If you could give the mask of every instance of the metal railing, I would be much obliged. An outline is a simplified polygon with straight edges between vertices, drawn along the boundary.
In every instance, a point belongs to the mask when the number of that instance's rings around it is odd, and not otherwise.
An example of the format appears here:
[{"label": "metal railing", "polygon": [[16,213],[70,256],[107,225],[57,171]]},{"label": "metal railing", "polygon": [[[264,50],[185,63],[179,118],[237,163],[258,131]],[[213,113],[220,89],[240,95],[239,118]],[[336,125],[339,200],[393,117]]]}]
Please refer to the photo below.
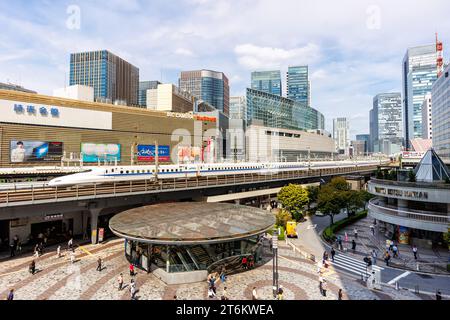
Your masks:
[{"label": "metal railing", "polygon": [[393,207],[389,207],[383,203],[380,202],[379,199],[373,199],[369,201],[369,210],[373,210],[381,213],[402,218],[406,218],[411,219],[436,223],[450,223],[450,216],[446,215],[438,215],[431,213],[433,212],[415,210],[411,209],[405,210]]},{"label": "metal railing", "polygon": [[212,176],[189,178],[178,178],[158,180],[142,180],[86,185],[78,185],[70,187],[51,187],[45,186],[28,189],[12,190],[0,191],[0,206],[7,206],[24,202],[49,201],[66,201],[84,199],[112,197],[121,196],[132,193],[136,194],[178,190],[185,189],[231,185],[261,182],[279,181],[306,178],[307,177],[320,177],[357,172],[366,172],[375,170],[378,164],[368,165],[355,167],[317,168],[313,168],[303,171],[301,170],[263,174],[239,174],[220,176]]}]

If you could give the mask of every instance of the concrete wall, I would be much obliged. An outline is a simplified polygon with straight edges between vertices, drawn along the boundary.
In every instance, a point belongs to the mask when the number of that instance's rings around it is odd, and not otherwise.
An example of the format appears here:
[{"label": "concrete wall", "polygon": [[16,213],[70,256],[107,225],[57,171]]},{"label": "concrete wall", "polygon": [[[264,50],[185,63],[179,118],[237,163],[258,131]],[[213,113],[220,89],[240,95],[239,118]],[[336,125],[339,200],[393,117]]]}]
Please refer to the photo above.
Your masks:
[{"label": "concrete wall", "polygon": [[187,272],[182,272],[168,273],[164,270],[160,268],[156,268],[153,270],[154,266],[152,266],[153,274],[167,284],[171,285],[172,284],[181,284],[190,283],[201,282],[206,280],[208,275],[206,270],[193,271]]}]

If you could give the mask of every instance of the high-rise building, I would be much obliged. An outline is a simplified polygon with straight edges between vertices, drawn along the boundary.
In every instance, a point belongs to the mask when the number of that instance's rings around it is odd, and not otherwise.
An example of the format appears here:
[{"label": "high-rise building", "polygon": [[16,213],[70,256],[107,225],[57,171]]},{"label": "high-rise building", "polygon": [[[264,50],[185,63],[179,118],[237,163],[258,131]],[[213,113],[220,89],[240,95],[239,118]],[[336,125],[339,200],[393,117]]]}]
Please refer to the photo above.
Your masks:
[{"label": "high-rise building", "polygon": [[401,93],[380,93],[374,97],[373,102],[371,132],[374,152],[380,152],[388,155],[400,152],[403,144],[403,135]]},{"label": "high-rise building", "polygon": [[271,94],[282,96],[282,87],[281,74],[279,70],[273,71],[256,71],[251,73],[251,89],[262,91]]},{"label": "high-rise building", "polygon": [[302,103],[308,106],[311,106],[310,95],[310,84],[308,70],[308,66],[289,66],[287,74],[287,98],[291,99],[300,103]]},{"label": "high-rise building", "polygon": [[341,118],[343,117],[339,118],[333,119],[333,139],[335,140],[336,146],[336,150],[337,150],[339,154],[348,154],[349,140],[349,124],[347,120],[347,118]]},{"label": "high-rise building", "polygon": [[182,90],[187,91],[200,100],[204,101],[215,107],[216,109],[222,111],[227,117],[229,113],[229,82],[224,73],[208,70],[198,70],[194,71],[182,71],[179,80],[179,88]]},{"label": "high-rise building", "polygon": [[247,105],[247,121],[249,126],[253,124],[282,129],[303,130],[307,130],[324,129],[324,115],[312,107],[307,107],[303,104],[290,99],[267,93],[257,90],[247,88],[247,93],[246,97]]},{"label": "high-rise building", "polygon": [[431,96],[432,104],[432,124],[433,136],[432,141],[433,147],[438,155],[444,158],[450,159],[450,84],[450,65],[448,65],[444,71],[434,84],[432,88]]},{"label": "high-rise building", "polygon": [[191,94],[185,91],[181,91],[179,88],[172,84],[163,84],[159,83],[156,88],[152,89],[148,89],[146,95],[146,108],[151,110],[166,111],[181,113],[193,112],[196,100]]},{"label": "high-rise building", "polygon": [[230,97],[229,118],[232,119],[239,119],[246,120],[247,118],[247,109],[246,96],[232,96],[234,97]]},{"label": "high-rise building", "polygon": [[0,90],[10,90],[23,92],[28,93],[32,93],[36,94],[37,92],[27,89],[19,85],[8,83],[1,83],[0,81]]},{"label": "high-rise building", "polygon": [[432,139],[432,112],[431,107],[432,109],[431,93],[430,93],[426,95],[422,105],[422,138],[425,139]]},{"label": "high-rise building", "polygon": [[426,94],[430,93],[433,84],[437,77],[437,68],[436,64],[437,56],[436,45],[429,45],[414,47],[408,49],[403,60],[402,72],[403,80],[403,102],[404,124],[404,133],[406,147],[410,149],[410,140],[414,138],[418,138],[422,137],[422,114],[421,110]]},{"label": "high-rise building", "polygon": [[138,101],[138,105],[142,107],[147,107],[147,90],[153,89],[157,89],[159,83],[160,84],[162,83],[158,81],[141,81],[139,82]]},{"label": "high-rise building", "polygon": [[106,50],[75,53],[70,54],[70,85],[83,85],[93,87],[96,101],[123,104],[137,106],[138,102],[139,76],[139,69],[126,61]]},{"label": "high-rise building", "polygon": [[360,135],[356,135],[356,141],[363,141],[364,143],[364,148],[363,152],[366,154],[371,151],[369,150],[370,140],[370,134],[358,134]]}]

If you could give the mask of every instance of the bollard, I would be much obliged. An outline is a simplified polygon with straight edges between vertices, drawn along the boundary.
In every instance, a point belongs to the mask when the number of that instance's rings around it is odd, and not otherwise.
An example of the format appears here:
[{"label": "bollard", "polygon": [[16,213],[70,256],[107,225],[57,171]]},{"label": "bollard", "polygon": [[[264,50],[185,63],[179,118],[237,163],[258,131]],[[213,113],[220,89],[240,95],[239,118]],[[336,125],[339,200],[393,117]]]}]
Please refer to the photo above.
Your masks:
[{"label": "bollard", "polygon": [[399,286],[398,282],[399,281],[395,282],[395,290],[399,290]]},{"label": "bollard", "polygon": [[416,270],[419,271],[420,271],[419,267],[419,263],[417,263]]}]

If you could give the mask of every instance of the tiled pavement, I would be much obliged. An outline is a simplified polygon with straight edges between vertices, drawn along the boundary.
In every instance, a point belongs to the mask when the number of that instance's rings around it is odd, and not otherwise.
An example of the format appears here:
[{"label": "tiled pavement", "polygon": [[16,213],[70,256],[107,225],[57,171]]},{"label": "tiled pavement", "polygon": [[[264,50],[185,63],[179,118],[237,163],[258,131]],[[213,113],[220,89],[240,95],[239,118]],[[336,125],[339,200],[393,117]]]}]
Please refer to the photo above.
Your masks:
[{"label": "tiled pavement", "polygon": [[[17,259],[0,262],[0,287],[4,290],[0,297],[4,298],[10,288],[15,288],[15,299],[47,299],[51,300],[68,299],[80,299],[111,300],[130,299],[129,285],[125,287],[122,291],[118,291],[117,276],[123,272],[125,286],[130,283],[130,277],[128,271],[128,264],[123,255],[123,240],[112,240],[105,244],[94,246],[88,245],[83,248],[87,251],[76,248],[78,262],[71,264],[65,257],[57,259],[53,252],[37,259],[37,268],[42,270],[34,275],[28,274],[28,265],[31,260],[31,256],[24,256]],[[390,288],[383,288],[383,292],[377,292],[369,290],[356,281],[336,273],[331,268],[324,274],[328,282],[327,298],[319,294],[317,267],[313,262],[304,259],[287,247],[284,243],[279,242],[279,282],[283,287],[285,300],[298,299],[336,300],[338,288],[343,288],[345,299],[360,300],[387,299],[424,299],[428,297],[419,297],[409,292],[396,291]],[[261,299],[272,299],[272,260],[266,259],[266,263],[254,269],[241,273],[229,276],[225,284],[218,284],[217,290],[218,298],[222,295],[223,287],[227,286],[227,294],[230,299],[250,299],[253,287],[257,288],[258,294]],[[174,295],[179,299],[207,299],[207,282],[178,285],[167,285],[152,275],[139,270],[136,277],[137,299],[161,299],[172,300]],[[100,272],[96,270],[98,256],[102,257],[104,269]]]}]

